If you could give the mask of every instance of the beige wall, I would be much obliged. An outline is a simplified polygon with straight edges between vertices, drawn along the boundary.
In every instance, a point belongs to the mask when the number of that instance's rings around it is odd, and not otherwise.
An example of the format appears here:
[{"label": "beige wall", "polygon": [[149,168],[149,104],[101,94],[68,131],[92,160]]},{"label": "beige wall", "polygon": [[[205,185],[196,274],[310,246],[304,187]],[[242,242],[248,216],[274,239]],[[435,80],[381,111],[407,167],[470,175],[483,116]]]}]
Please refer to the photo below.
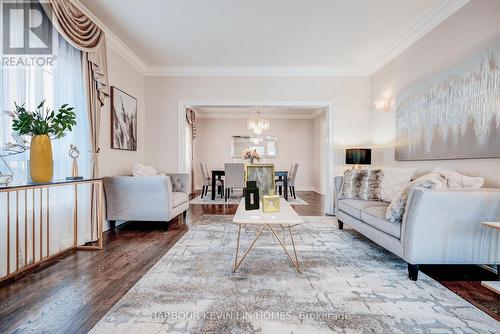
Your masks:
[{"label": "beige wall", "polygon": [[[500,186],[500,159],[432,161],[424,162],[394,162],[395,112],[383,113],[375,110],[372,106],[375,99],[385,96],[393,97],[406,88],[425,79],[483,49],[500,41],[500,2],[493,0],[474,0],[428,34],[399,56],[369,78],[365,77],[144,77],[112,50],[108,49],[110,84],[119,87],[138,98],[138,152],[110,150],[109,120],[110,116],[108,103],[103,110],[101,129],[101,175],[129,174],[133,161],[144,161],[153,165],[163,172],[177,171],[177,148],[178,106],[181,101],[229,102],[310,101],[332,101],[334,108],[334,134],[336,173],[342,173],[345,148],[355,146],[374,146],[374,165],[418,166],[422,173],[438,166],[449,167],[468,174],[486,176],[488,186]],[[323,156],[316,143],[326,143],[324,124],[313,123],[313,132],[320,135],[312,140],[312,167],[321,170]],[[311,180],[314,188],[323,188],[321,180],[316,173]]]},{"label": "beige wall", "polygon": [[100,176],[121,175],[130,175],[132,163],[144,161],[146,153],[146,100],[144,92],[145,86],[145,77],[113,50],[109,48],[107,49],[109,82],[110,86],[115,86],[138,99],[138,146],[136,152],[110,149],[110,99],[106,99],[106,103],[102,110],[101,120],[100,147],[101,151],[99,156],[100,172]]},{"label": "beige wall", "polygon": [[[371,102],[381,97],[393,97],[403,90],[474,54],[487,47],[500,42],[500,0],[473,0],[454,15],[448,19],[379,71],[370,78]],[[374,163],[381,165],[418,166],[421,173],[432,169],[438,166],[455,169],[466,174],[482,176],[486,177],[486,185],[500,187],[500,159],[449,160],[410,162],[394,162],[395,114],[393,105],[389,113],[382,113],[372,108],[373,142],[376,149],[374,153]]]},{"label": "beige wall", "polygon": [[[334,108],[334,143],[337,147],[335,154],[337,161],[342,162],[344,154],[342,149],[346,146],[364,145],[370,142],[371,138],[370,114],[368,109],[369,97],[369,81],[367,77],[216,77],[146,77],[147,119],[147,161],[163,171],[177,171],[177,133],[178,109],[180,101],[229,102],[270,102],[274,101],[303,102],[332,101]],[[337,172],[341,172],[342,164]]]},{"label": "beige wall", "polygon": [[[270,119],[270,131],[266,135],[278,136],[278,158],[265,158],[261,162],[274,164],[277,170],[288,170],[293,162],[300,163],[296,181],[297,190],[315,190],[314,178],[317,168],[313,160],[314,139],[313,124],[313,119]],[[200,162],[205,162],[209,169],[223,169],[226,162],[244,162],[241,158],[231,158],[230,149],[230,138],[234,135],[248,135],[252,134],[246,128],[246,119],[214,118],[202,118],[197,121],[197,137],[194,148],[196,189],[201,189],[202,181],[199,166]]]}]

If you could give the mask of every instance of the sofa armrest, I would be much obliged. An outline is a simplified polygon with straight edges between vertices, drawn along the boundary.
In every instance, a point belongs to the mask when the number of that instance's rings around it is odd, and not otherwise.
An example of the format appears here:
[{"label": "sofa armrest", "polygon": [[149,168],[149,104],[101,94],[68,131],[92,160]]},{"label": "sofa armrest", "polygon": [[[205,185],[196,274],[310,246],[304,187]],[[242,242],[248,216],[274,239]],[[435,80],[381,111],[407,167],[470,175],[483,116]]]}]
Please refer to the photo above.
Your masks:
[{"label": "sofa armrest", "polygon": [[188,188],[189,178],[189,174],[185,173],[168,173],[167,176],[169,176],[171,181],[172,189],[173,192],[182,192],[188,194],[191,192]]},{"label": "sofa armrest", "polygon": [[106,219],[112,221],[119,220],[158,221],[163,221],[168,220],[168,212],[170,208],[171,197],[168,189],[171,188],[170,182],[170,178],[165,176],[143,177],[121,176],[107,177],[103,179],[106,203]]},{"label": "sofa armrest", "polygon": [[434,263],[449,264],[500,264],[500,235],[498,230],[482,226],[481,221],[500,221],[500,189],[479,189],[475,190],[453,189],[446,189],[432,190],[420,188],[415,188],[410,191],[406,208],[402,223],[403,258],[409,263],[418,264],[430,264]]},{"label": "sofa armrest", "polygon": [[336,215],[337,217],[338,215],[338,195],[342,187],[343,180],[343,176],[335,176],[334,179],[335,190],[334,201],[334,207]]}]

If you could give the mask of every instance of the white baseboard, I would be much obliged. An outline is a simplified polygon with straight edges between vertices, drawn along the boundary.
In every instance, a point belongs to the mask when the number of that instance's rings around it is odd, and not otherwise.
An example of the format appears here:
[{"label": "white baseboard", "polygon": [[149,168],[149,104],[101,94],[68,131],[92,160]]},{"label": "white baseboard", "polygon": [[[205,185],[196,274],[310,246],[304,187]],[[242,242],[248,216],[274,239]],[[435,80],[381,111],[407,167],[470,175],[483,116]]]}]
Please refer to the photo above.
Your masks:
[{"label": "white baseboard", "polygon": [[315,187],[311,186],[302,186],[298,187],[297,185],[296,190],[297,191],[315,191]]},{"label": "white baseboard", "polygon": [[323,195],[325,195],[324,191],[323,193],[319,188],[314,188],[314,190],[313,191],[318,194]]}]

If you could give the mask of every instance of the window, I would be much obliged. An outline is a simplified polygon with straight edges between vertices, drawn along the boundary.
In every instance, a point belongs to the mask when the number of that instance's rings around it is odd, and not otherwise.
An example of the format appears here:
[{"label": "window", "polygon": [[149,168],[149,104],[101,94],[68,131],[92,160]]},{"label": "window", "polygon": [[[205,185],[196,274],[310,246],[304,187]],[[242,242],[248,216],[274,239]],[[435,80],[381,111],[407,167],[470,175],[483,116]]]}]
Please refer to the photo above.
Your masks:
[{"label": "window", "polygon": [[[90,176],[90,139],[82,67],[82,53],[71,45],[52,28],[54,36],[53,53],[57,58],[53,65],[37,66],[0,67],[0,148],[4,143],[12,141],[11,118],[2,111],[6,110],[13,111],[15,107],[14,103],[23,104],[30,110],[34,110],[39,103],[45,99],[47,107],[55,109],[66,103],[73,107],[77,117],[77,126],[67,136],[52,141],[54,172],[54,179],[63,179],[71,174],[72,162],[68,154],[70,144],[75,144],[81,152],[78,162],[80,175]],[[50,192],[50,235],[49,254],[53,254],[73,244],[72,222],[73,216],[73,187],[58,187]],[[15,174],[13,183],[21,183],[27,181],[28,171],[29,150],[23,153],[7,157],[6,160]],[[19,191],[19,211],[24,215],[25,204],[28,211],[28,221],[31,222],[32,215],[36,220],[41,219],[45,221],[45,217],[39,218],[39,204],[37,200],[33,203],[32,194]],[[24,254],[24,235],[35,235],[37,239],[40,234],[38,224],[32,228],[30,223],[26,232],[23,224],[20,224],[19,234],[21,238],[19,263],[32,263],[32,247],[30,242],[27,254]],[[82,186],[79,190],[79,221],[87,222],[90,203],[90,190]],[[7,195],[0,192],[0,245],[6,245],[6,233]],[[91,240],[90,225],[81,223],[79,227],[79,245]],[[6,274],[6,253],[3,249],[0,253],[0,275]],[[9,209],[13,218],[16,208],[11,202]],[[11,228],[10,240],[15,240],[15,229]],[[40,258],[39,247],[35,247],[35,258]],[[15,246],[11,243],[11,255],[15,253]],[[44,221],[43,235],[46,235],[46,226]],[[41,248],[46,249],[45,237]],[[15,263],[14,258],[10,258],[10,264]]]},{"label": "window", "polygon": [[[1,72],[0,100],[2,110],[15,110],[15,102],[19,105],[24,104],[30,110],[34,110],[39,103],[45,99],[47,107],[56,109],[66,103],[74,107],[77,115],[77,125],[72,132],[63,138],[57,139],[52,142],[54,161],[54,179],[60,179],[70,175],[71,171],[71,163],[67,153],[70,144],[75,144],[79,149],[81,153],[78,163],[80,172],[85,175],[89,176],[90,158],[89,152],[90,148],[88,121],[83,83],[83,77],[81,63],[81,52],[65,41],[63,37],[58,34],[55,49],[57,59],[52,66],[2,67]],[[28,170],[29,150],[23,154],[16,155],[6,158],[15,175],[15,183],[26,181]],[[11,119],[3,111],[0,120],[0,144],[12,141]]]}]

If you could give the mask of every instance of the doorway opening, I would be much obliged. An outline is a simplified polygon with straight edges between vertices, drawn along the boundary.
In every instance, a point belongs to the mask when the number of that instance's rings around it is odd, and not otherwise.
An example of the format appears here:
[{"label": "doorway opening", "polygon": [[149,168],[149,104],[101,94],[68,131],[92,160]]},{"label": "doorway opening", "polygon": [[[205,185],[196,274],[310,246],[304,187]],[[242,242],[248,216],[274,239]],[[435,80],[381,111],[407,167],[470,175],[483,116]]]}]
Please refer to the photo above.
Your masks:
[{"label": "doorway opening", "polygon": [[[333,111],[332,102],[267,102],[263,103],[179,102],[178,171],[191,174],[192,189],[202,190],[202,173],[199,167],[202,161],[211,169],[224,169],[224,163],[233,162],[243,162],[240,151],[245,145],[256,149],[262,157],[260,162],[274,164],[277,170],[290,170],[291,164],[298,164],[294,191],[312,191],[323,195],[325,214],[334,214],[333,194],[334,190]],[[269,129],[264,131],[248,128],[249,120],[259,118],[269,124]],[[190,127],[186,118],[186,110],[193,110],[195,114],[196,139],[192,140]]]}]

